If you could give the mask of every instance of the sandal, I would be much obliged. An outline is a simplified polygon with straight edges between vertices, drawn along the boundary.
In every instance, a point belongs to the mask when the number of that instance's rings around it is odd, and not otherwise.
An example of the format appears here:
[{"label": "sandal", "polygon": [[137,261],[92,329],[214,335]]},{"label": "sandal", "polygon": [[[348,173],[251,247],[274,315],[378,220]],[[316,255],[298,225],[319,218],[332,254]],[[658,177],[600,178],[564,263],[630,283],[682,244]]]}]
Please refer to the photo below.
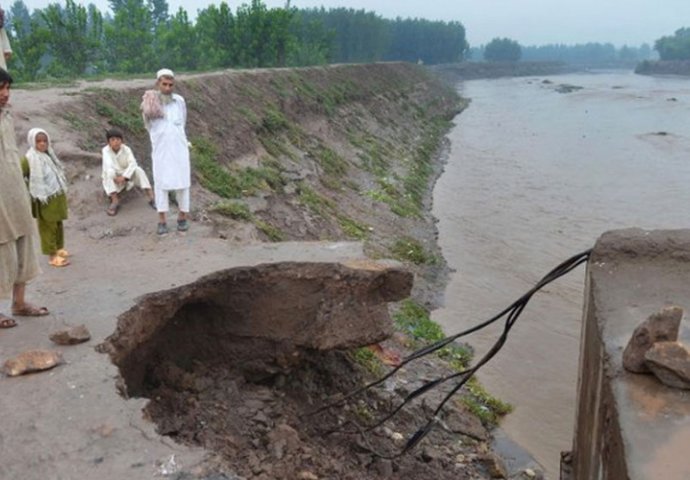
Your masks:
[{"label": "sandal", "polygon": [[118,213],[119,207],[119,203],[117,204],[113,204],[111,203],[107,209],[106,212],[109,216],[114,216]]},{"label": "sandal", "polygon": [[12,307],[12,315],[19,316],[31,316],[36,317],[49,315],[49,310],[45,307],[36,307],[30,304],[25,304],[21,307]]},{"label": "sandal", "polygon": [[177,221],[177,230],[181,232],[184,232],[188,230],[189,228],[189,224],[187,220],[186,219],[182,219]]},{"label": "sandal", "polygon": [[0,314],[0,329],[12,328],[13,327],[17,326],[17,323],[14,319],[3,314]]},{"label": "sandal", "polygon": [[57,256],[64,258],[70,257],[71,255],[67,250],[63,248],[64,249],[59,249],[56,253]]},{"label": "sandal", "polygon": [[55,267],[64,267],[70,265],[70,261],[65,258],[61,256],[57,255],[56,255],[51,259],[50,259],[48,263],[52,266]]},{"label": "sandal", "polygon": [[157,228],[157,234],[160,235],[164,235],[168,233],[168,228],[166,223],[158,223]]}]

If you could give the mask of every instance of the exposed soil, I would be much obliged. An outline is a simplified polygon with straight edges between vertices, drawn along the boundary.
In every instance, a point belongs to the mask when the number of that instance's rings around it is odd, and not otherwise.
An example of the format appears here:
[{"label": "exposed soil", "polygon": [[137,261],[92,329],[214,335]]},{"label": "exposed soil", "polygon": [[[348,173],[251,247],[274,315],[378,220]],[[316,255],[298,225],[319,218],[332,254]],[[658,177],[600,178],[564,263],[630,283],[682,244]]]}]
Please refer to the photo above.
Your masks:
[{"label": "exposed soil", "polygon": [[[428,209],[431,185],[441,170],[442,142],[429,127],[433,122],[450,119],[464,107],[455,93],[414,65],[379,64],[298,70],[247,71],[178,77],[178,91],[186,97],[190,113],[188,133],[193,143],[212,142],[218,164],[237,175],[276,164],[280,180],[276,184],[265,181],[238,200],[248,205],[253,219],[238,219],[217,214],[214,207],[221,199],[197,169],[192,190],[193,228],[187,236],[174,233],[166,243],[154,235],[156,218],[138,191],[128,194],[117,217],[107,217],[100,182],[100,150],[104,128],[115,125],[125,130],[126,140],[147,170],[150,166],[148,139],[139,122],[137,108],[143,89],[151,87],[151,80],[113,81],[57,89],[17,90],[12,93],[18,138],[23,139],[29,127],[47,125],[57,152],[68,166],[71,182],[67,245],[73,251],[104,249],[116,244],[107,260],[112,267],[131,260],[134,251],[141,275],[151,274],[147,255],[170,257],[170,263],[178,262],[176,244],[193,242],[199,256],[220,238],[236,248],[270,239],[263,221],[287,240],[339,240],[363,238],[369,256],[389,257],[394,240],[407,235],[423,246],[434,262],[406,264],[416,277],[413,295],[419,302],[433,308],[440,300],[447,271],[435,241],[436,231]],[[395,453],[421,427],[440,398],[441,390],[403,410],[384,426],[362,435],[361,428],[379,418],[409,392],[447,367],[431,358],[399,373],[397,378],[342,406],[311,416],[308,412],[374,378],[347,353],[300,350],[299,363],[258,362],[254,370],[231,368],[235,359],[280,350],[281,345],[243,336],[195,362],[181,363],[174,352],[188,338],[172,327],[163,334],[168,346],[151,364],[139,395],[150,399],[145,411],[161,433],[185,444],[203,445],[211,453],[203,472],[180,472],[171,478],[419,478],[487,478],[494,463],[488,445],[490,438],[477,419],[457,405],[413,452],[389,461],[370,452]],[[421,148],[436,159],[427,178],[421,215],[400,216],[382,198],[382,191],[402,203],[410,166],[418,162]],[[386,346],[404,353],[406,340],[399,336]],[[336,153],[336,170],[320,154],[325,148]],[[316,206],[305,203],[305,187],[318,194]],[[271,122],[273,111],[281,111],[277,130]],[[130,280],[115,278],[118,288],[127,289]],[[71,288],[87,290],[93,286],[77,282]],[[194,259],[184,258],[186,268],[193,268]],[[430,138],[437,149],[428,151]]]}]

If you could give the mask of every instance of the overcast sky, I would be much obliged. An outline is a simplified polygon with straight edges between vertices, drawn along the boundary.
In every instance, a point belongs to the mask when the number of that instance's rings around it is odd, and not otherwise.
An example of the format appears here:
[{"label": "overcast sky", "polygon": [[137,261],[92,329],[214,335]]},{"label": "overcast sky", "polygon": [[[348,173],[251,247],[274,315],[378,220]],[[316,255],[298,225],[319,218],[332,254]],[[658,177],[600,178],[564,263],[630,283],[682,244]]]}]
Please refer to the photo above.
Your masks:
[{"label": "overcast sky", "polygon": [[[643,43],[653,44],[656,39],[664,35],[672,35],[679,27],[690,26],[690,0],[480,0],[292,0],[292,5],[299,8],[324,7],[343,7],[373,11],[387,18],[404,17],[415,17],[433,20],[460,21],[466,28],[468,40],[473,47],[484,44],[496,37],[507,37],[517,41],[522,45],[538,45],[550,43],[562,43],[611,42],[617,46],[628,45],[637,46]],[[181,6],[193,17],[198,9],[221,2],[214,0],[168,0],[171,14]],[[42,8],[56,0],[24,0],[29,9]],[[95,3],[103,13],[108,10],[108,0],[95,0],[87,3]],[[268,7],[284,6],[286,0],[263,0]],[[239,5],[249,0],[226,0],[233,10]],[[6,7],[12,2],[5,0],[2,4]]]}]

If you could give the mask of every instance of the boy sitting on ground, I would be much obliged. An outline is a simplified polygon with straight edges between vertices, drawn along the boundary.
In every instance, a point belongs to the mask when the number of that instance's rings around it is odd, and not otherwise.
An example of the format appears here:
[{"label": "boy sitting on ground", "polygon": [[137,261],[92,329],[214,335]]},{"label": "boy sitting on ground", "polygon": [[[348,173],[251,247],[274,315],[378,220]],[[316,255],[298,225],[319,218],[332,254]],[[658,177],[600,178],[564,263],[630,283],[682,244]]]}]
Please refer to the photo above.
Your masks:
[{"label": "boy sitting on ground", "polygon": [[119,207],[119,194],[124,190],[129,190],[135,186],[144,190],[149,200],[149,204],[152,208],[156,208],[153,194],[149,180],[143,169],[139,167],[131,149],[123,143],[123,133],[117,129],[108,129],[106,135],[108,144],[102,150],[102,177],[104,190],[110,198],[110,203],[107,210],[108,215],[113,216],[117,214]]}]

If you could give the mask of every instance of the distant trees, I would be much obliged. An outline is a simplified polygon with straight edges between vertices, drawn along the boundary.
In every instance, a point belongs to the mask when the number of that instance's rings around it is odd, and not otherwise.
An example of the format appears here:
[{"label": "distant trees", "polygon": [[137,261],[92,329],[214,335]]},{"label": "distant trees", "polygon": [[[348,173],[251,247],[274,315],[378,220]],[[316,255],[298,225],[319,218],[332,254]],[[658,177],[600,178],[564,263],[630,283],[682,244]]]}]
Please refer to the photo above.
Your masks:
[{"label": "distant trees", "polygon": [[172,15],[168,11],[168,0],[109,0],[111,12],[104,15],[94,5],[68,0],[64,4],[52,3],[31,13],[22,0],[15,0],[8,13],[7,31],[10,36],[14,53],[9,66],[16,79],[25,81],[48,77],[72,77],[86,74],[112,72],[133,73],[148,72],[164,66],[180,70],[191,70],[236,67],[264,67],[313,65],[334,62],[364,62],[394,60],[430,63],[456,62],[464,59],[468,49],[463,25],[459,22],[428,21],[421,19],[385,19],[373,12],[343,8],[329,9],[295,9],[287,2],[284,8],[267,8],[262,0],[247,0],[233,11],[225,1],[199,11],[194,22],[182,8]]},{"label": "distant trees", "polygon": [[522,54],[520,45],[516,41],[506,38],[494,38],[485,46],[483,55],[485,60],[490,61],[518,61],[521,57]]},{"label": "distant trees", "polygon": [[690,59],[690,28],[685,27],[676,30],[673,36],[665,36],[657,39],[654,45],[654,49],[658,52],[661,60],[686,60]]}]

